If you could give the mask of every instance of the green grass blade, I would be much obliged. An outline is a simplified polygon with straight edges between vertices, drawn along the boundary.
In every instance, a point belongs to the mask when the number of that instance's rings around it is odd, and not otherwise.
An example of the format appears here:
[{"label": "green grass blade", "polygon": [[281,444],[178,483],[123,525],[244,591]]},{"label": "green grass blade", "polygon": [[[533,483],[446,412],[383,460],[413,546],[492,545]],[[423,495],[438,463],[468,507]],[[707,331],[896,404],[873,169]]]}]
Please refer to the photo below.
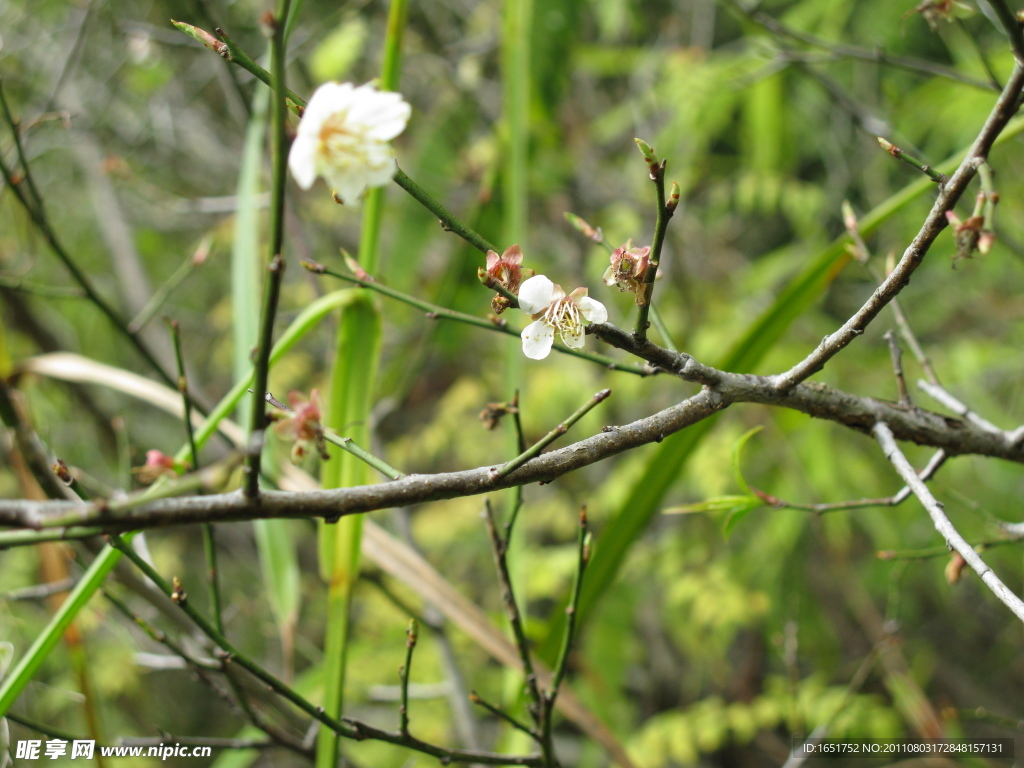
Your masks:
[{"label": "green grass blade", "polygon": [[[381,345],[381,316],[373,297],[361,295],[342,311],[340,321],[330,387],[326,401],[327,416],[325,424],[363,446],[372,446],[369,419],[375,393]],[[359,572],[362,535],[362,516],[347,516],[335,524],[319,523],[320,569],[328,585],[327,625],[324,647],[324,708],[328,714],[340,717],[342,713],[353,590]],[[379,245],[385,198],[385,188],[372,188],[365,197],[358,260],[361,266],[372,274],[379,272]],[[382,69],[381,89],[397,91],[400,71],[401,44],[407,16],[407,0],[391,0]],[[346,487],[371,483],[370,467],[347,454],[341,454],[323,466],[321,481],[323,487]],[[317,739],[315,763],[318,768],[334,768],[338,762],[339,736],[322,728]]]},{"label": "green grass blade", "polygon": [[[4,716],[61,638],[67,628],[97,590],[121,558],[121,553],[108,546],[95,559],[35,641],[8,676],[0,684],[0,717]],[[123,538],[128,542],[133,534],[129,534]]]}]

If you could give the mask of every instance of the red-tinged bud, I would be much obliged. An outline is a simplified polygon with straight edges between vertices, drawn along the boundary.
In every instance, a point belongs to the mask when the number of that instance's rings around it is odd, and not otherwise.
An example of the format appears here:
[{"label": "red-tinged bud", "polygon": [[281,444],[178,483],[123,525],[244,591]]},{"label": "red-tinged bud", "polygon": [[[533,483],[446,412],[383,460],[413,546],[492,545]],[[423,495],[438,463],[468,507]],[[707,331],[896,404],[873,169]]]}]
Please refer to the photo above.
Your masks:
[{"label": "red-tinged bud", "polygon": [[355,259],[343,249],[342,250],[343,258],[348,269],[359,279],[365,281],[372,281],[373,279],[362,267],[356,259]]},{"label": "red-tinged bud", "polygon": [[181,31],[201,43],[206,47],[214,51],[225,58],[229,58],[229,56],[226,44],[219,40],[208,32],[198,27],[185,23],[172,20],[172,24]]},{"label": "red-tinged bud", "polygon": [[635,141],[645,160],[645,161],[652,170],[659,164],[659,160],[654,152],[653,148],[648,143],[638,138],[634,138]]},{"label": "red-tinged bud", "polygon": [[996,237],[993,231],[985,229],[979,235],[977,243],[977,249],[980,254],[984,256],[990,252],[991,248],[995,241]]},{"label": "red-tinged bud", "polygon": [[599,243],[603,242],[604,238],[601,228],[596,228],[591,225],[580,217],[567,211],[564,215],[571,226],[593,242]]},{"label": "red-tinged bud", "polygon": [[70,471],[65,462],[61,459],[57,459],[56,463],[50,466],[52,470],[61,482],[70,487],[74,479]]},{"label": "red-tinged bud", "polygon": [[959,552],[954,552],[945,569],[945,576],[948,583],[952,585],[957,583],[960,579],[963,571],[966,565],[966,561]]},{"label": "red-tinged bud", "polygon": [[886,151],[894,157],[899,158],[901,151],[900,149],[882,137],[877,137],[879,145]]},{"label": "red-tinged bud", "polygon": [[268,10],[261,14],[259,22],[262,30],[267,37],[271,37],[276,33],[278,25],[278,21],[272,11]]},{"label": "red-tinged bud", "polygon": [[841,207],[844,225],[847,231],[852,235],[858,231],[859,227],[858,221],[851,204],[848,201],[844,200]]},{"label": "red-tinged bud", "polygon": [[152,449],[147,452],[147,458],[145,464],[132,470],[141,483],[148,484],[163,476],[175,477],[184,472],[187,466],[184,462],[180,462],[156,449]]},{"label": "red-tinged bud", "polygon": [[666,202],[665,209],[668,214],[672,215],[678,206],[680,201],[681,193],[681,189],[677,181],[673,181],[668,198]]}]

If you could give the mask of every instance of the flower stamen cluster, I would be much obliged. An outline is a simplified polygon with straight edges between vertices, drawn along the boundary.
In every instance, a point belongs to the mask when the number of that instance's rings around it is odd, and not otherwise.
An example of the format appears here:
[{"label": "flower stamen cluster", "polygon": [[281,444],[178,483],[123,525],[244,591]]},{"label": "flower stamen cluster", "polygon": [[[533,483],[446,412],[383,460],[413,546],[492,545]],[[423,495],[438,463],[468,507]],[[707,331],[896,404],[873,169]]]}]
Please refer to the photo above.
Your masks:
[{"label": "flower stamen cluster", "polygon": [[584,344],[585,328],[588,323],[603,323],[607,321],[607,311],[603,304],[587,296],[587,289],[581,287],[566,295],[563,289],[543,275],[536,275],[523,282],[519,294],[520,309],[530,314],[534,321],[527,326],[521,334],[524,354],[531,359],[543,359],[550,353],[556,331],[567,347],[580,350]]}]

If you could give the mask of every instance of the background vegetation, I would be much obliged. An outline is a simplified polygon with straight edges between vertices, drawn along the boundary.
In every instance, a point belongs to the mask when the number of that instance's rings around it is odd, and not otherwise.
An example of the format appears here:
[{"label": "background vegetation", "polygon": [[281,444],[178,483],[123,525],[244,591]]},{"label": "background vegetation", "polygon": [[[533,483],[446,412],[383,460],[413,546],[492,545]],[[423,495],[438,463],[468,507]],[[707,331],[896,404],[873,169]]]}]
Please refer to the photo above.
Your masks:
[{"label": "background vegetation", "polygon": [[[931,187],[896,209],[892,201],[921,175],[878,148],[880,135],[936,166],[972,141],[1014,64],[1005,35],[972,5],[948,19],[883,0],[764,2],[755,10],[704,0],[632,3],[627,0],[436,0],[409,4],[399,88],[414,110],[408,130],[395,142],[401,167],[500,248],[519,242],[530,266],[569,288],[586,284],[621,327],[632,327],[633,299],[599,284],[609,256],[565,222],[569,211],[600,227],[611,243],[650,244],[654,196],[633,136],[650,141],[683,191],[664,249],[656,303],[678,349],[741,372],[772,373],[792,366],[859,307],[877,283],[833,241],[845,234],[841,206],[888,212],[867,240],[877,270],[912,239],[931,203]],[[901,483],[872,439],[792,411],[742,404],[685,432],[541,486],[528,486],[510,556],[529,636],[551,664],[575,567],[578,508],[586,504],[594,537],[569,685],[640,766],[782,764],[791,741],[824,723],[835,736],[1010,735],[1022,715],[1022,627],[972,574],[949,584],[945,544],[916,500],[821,514],[764,506],[725,531],[731,510],[698,503],[742,492],[732,457],[740,437],[757,426],[740,459],[743,480],[775,497],[808,504],[893,496]],[[179,320],[191,388],[201,404],[218,401],[247,366],[259,272],[243,264],[264,237],[268,162],[251,116],[266,109],[266,88],[171,27],[170,18],[225,31],[255,57],[268,47],[257,23],[265,3],[7,0],[0,8],[2,86],[21,128],[33,175],[59,238],[107,299],[133,317],[162,285],[172,287],[144,334],[174,370],[163,315]],[[509,423],[487,432],[476,417],[487,404],[519,396],[524,433],[532,443],[605,386],[613,395],[572,429],[577,438],[654,413],[698,389],[666,376],[643,379],[561,355],[526,362],[516,339],[425,319],[419,310],[384,300],[378,374],[365,431],[374,452],[407,473],[448,471],[503,462],[513,454]],[[460,703],[471,689],[510,712],[521,711],[521,679],[371,556],[353,590],[344,712],[392,728],[409,612],[426,620],[414,661],[411,711],[417,736],[444,744],[523,752],[530,742],[479,708],[468,715]],[[946,388],[1001,428],[1022,421],[1022,151],[1013,137],[991,156],[1000,198],[994,248],[984,258],[955,262],[953,235],[943,233],[900,301]],[[233,738],[247,720],[98,596],[76,619],[78,635],[55,649],[11,711],[70,734]],[[313,523],[292,521],[269,533],[246,523],[217,526],[225,632],[241,649],[318,698],[328,612]],[[38,355],[64,350],[150,377],[153,373],[85,300],[5,186],[0,197],[0,347],[6,373]],[[16,380],[40,437],[101,497],[132,488],[148,448],[176,452],[184,434],[179,420],[110,388],[25,373]],[[387,190],[377,275],[394,288],[480,317],[489,310],[475,271],[484,259],[394,185]],[[323,80],[366,81],[380,74],[388,7],[382,2],[335,3],[305,0],[290,31],[288,85],[306,97]],[[371,519],[412,545],[502,630],[506,624],[478,496],[373,514]],[[289,187],[280,329],[336,285],[297,269],[301,257],[341,267],[339,248],[358,253],[362,212],[334,204],[321,184],[308,194]],[[53,613],[49,601],[18,599],[26,586],[77,574],[95,555],[77,545],[66,549],[16,548],[0,553],[0,671],[24,653]],[[1019,520],[1022,483],[1018,464],[965,456],[945,465],[931,487],[970,542],[999,539],[998,521]],[[815,379],[860,395],[897,399],[883,317]],[[309,331],[271,371],[270,391],[328,389],[338,327],[330,318]],[[150,531],[145,542],[160,573],[184,578],[195,606],[207,611],[203,544],[198,527]],[[433,759],[388,744],[343,742],[344,756],[358,766],[429,765]],[[609,750],[562,718],[556,740],[564,765],[605,765]],[[8,442],[0,472],[0,497],[28,497],[30,480]],[[291,765],[294,752],[215,750],[214,765]],[[1021,549],[992,547],[985,557],[1013,589],[1022,586]],[[114,583],[112,589],[163,630],[191,641],[191,632]],[[794,289],[814,265],[831,265],[812,286]],[[206,257],[177,284],[173,278],[197,252]],[[7,739],[39,738],[8,720]],[[910,459],[922,467],[931,452],[906,446]],[[288,445],[274,444],[275,465],[287,464]],[[796,34],[765,28],[760,11]],[[4,133],[0,149],[13,160],[12,137]],[[922,374],[908,354],[908,380]],[[915,402],[939,408],[915,388]]]}]

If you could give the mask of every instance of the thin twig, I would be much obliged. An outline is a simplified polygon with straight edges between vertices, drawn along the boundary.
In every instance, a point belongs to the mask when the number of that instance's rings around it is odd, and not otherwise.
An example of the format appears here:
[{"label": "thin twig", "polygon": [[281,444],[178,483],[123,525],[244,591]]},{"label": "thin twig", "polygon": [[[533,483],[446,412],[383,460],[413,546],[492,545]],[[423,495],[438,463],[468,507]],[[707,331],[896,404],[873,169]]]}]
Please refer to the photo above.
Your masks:
[{"label": "thin twig", "polygon": [[990,589],[1020,620],[1024,623],[1024,602],[1014,592],[1010,590],[981,558],[970,544],[960,535],[944,512],[942,506],[934,497],[918,476],[900,449],[891,430],[884,422],[878,422],[872,431],[890,462],[928,512],[936,528],[949,546],[957,551]]},{"label": "thin twig", "polygon": [[[371,279],[364,279],[331,270],[321,264],[310,261],[301,261],[302,266],[311,272],[328,275],[369,289],[422,310],[432,319],[442,318],[464,323],[518,338],[521,333],[507,327],[503,321],[497,322],[438,306],[398,291]],[[552,350],[598,363],[612,370],[619,370],[641,376],[653,375],[654,371],[649,367],[626,363],[620,363],[604,356],[570,348],[561,344],[555,344]]]},{"label": "thin twig", "polygon": [[[878,498],[868,498],[839,502],[804,504],[788,501],[769,494],[753,486],[749,486],[751,491],[763,501],[776,509],[793,509],[822,514],[837,511],[847,511],[861,508],[883,506],[898,506],[911,495],[911,489],[906,485],[893,496]],[[925,482],[931,479],[949,457],[944,450],[938,450],[931,458],[926,466],[918,475],[921,480]]]},{"label": "thin twig", "polygon": [[470,701],[479,706],[510,725],[514,728],[521,731],[534,739],[539,741],[540,737],[539,733],[524,724],[498,707],[481,698],[475,691],[472,691],[469,696]]},{"label": "thin twig", "polygon": [[399,670],[400,680],[400,721],[399,732],[404,736],[409,736],[409,720],[408,705],[409,681],[413,652],[417,643],[418,635],[418,629],[416,620],[411,618],[407,631],[405,662]]},{"label": "thin twig", "polygon": [[321,708],[314,705],[245,654],[241,652],[213,627],[211,623],[192,607],[180,586],[176,589],[159,575],[153,568],[117,535],[111,537],[110,543],[137,566],[156,585],[176,602],[202,632],[223,650],[222,656],[225,663],[238,664],[263,682],[273,691],[289,701],[311,717],[344,737],[358,740],[373,739],[402,746],[452,762],[464,762],[497,765],[517,765],[542,766],[541,756],[535,755],[508,756],[493,753],[443,748],[408,735],[386,731],[350,718],[338,720],[326,715]]},{"label": "thin twig", "polygon": [[970,421],[980,429],[995,435],[1005,435],[1005,432],[973,411],[941,386],[920,379],[917,383],[919,388],[939,403],[966,420]]},{"label": "thin twig", "polygon": [[496,479],[504,477],[538,455],[544,448],[566,432],[587,413],[597,405],[605,400],[611,393],[611,389],[604,389],[595,394],[587,403],[582,406],[563,422],[558,425],[528,449],[499,468],[495,468],[492,472]]},{"label": "thin twig", "polygon": [[566,610],[566,621],[561,649],[552,673],[551,682],[545,694],[542,724],[543,743],[546,751],[553,752],[552,731],[554,706],[562,683],[567,672],[570,653],[573,647],[584,573],[589,559],[589,536],[586,506],[580,509],[577,551],[577,566],[575,571],[572,594]]},{"label": "thin twig", "polygon": [[891,155],[928,176],[933,181],[941,185],[947,181],[945,175],[937,171],[929,165],[919,160],[882,137],[877,137],[877,141],[882,148]]},{"label": "thin twig", "polygon": [[[192,424],[192,401],[189,391],[181,343],[179,322],[175,320],[167,320],[171,334],[178,375],[178,388],[183,400],[184,420],[183,420],[190,453],[190,464],[193,469],[199,469],[198,456],[199,456]],[[202,527],[202,533],[207,572],[208,591],[215,624],[219,632],[224,633],[221,598],[219,586],[216,545],[214,527],[206,522]]]},{"label": "thin twig", "polygon": [[273,337],[273,331],[284,268],[282,253],[284,226],[285,187],[287,176],[288,141],[285,134],[286,111],[285,56],[286,52],[285,25],[289,3],[284,0],[278,10],[277,18],[270,18],[271,32],[272,97],[271,102],[271,163],[272,169],[270,213],[269,258],[260,313],[260,325],[254,364],[254,389],[257,395],[252,402],[250,417],[250,438],[244,480],[244,487],[247,497],[254,498],[258,496],[260,470],[266,423],[266,410],[261,393],[266,392]]},{"label": "thin twig", "polygon": [[897,343],[891,329],[885,333],[883,337],[888,343],[894,375],[896,379],[900,405],[910,407],[912,404],[907,387],[902,366],[902,352]]},{"label": "thin twig", "polygon": [[786,37],[810,46],[828,51],[837,56],[884,64],[925,75],[945,78],[986,90],[999,90],[998,85],[965,75],[954,69],[923,59],[893,55],[878,48],[867,48],[830,41],[790,28],[767,14],[756,11],[749,11],[736,0],[719,0],[738,14],[750,20],[778,37]]},{"label": "thin twig", "polygon": [[658,160],[651,147],[637,138],[637,144],[647,163],[651,179],[655,186],[656,194],[656,221],[651,247],[650,262],[645,274],[642,301],[639,306],[633,334],[637,339],[644,340],[649,326],[648,316],[653,298],[653,288],[658,269],[667,226],[674,210],[666,205],[665,184],[665,160]]},{"label": "thin twig", "polygon": [[522,662],[527,690],[532,703],[528,708],[535,722],[541,723],[543,702],[532,660],[532,656],[518,605],[516,601],[506,557],[508,541],[502,538],[498,531],[493,511],[489,499],[485,499],[484,508],[484,518],[492,547],[492,551],[502,590],[502,600],[512,631],[516,646]]},{"label": "thin twig", "polygon": [[443,205],[421,187],[400,168],[398,168],[393,180],[437,218],[443,230],[452,232],[483,253],[490,251],[500,252],[500,250],[464,223]]}]

